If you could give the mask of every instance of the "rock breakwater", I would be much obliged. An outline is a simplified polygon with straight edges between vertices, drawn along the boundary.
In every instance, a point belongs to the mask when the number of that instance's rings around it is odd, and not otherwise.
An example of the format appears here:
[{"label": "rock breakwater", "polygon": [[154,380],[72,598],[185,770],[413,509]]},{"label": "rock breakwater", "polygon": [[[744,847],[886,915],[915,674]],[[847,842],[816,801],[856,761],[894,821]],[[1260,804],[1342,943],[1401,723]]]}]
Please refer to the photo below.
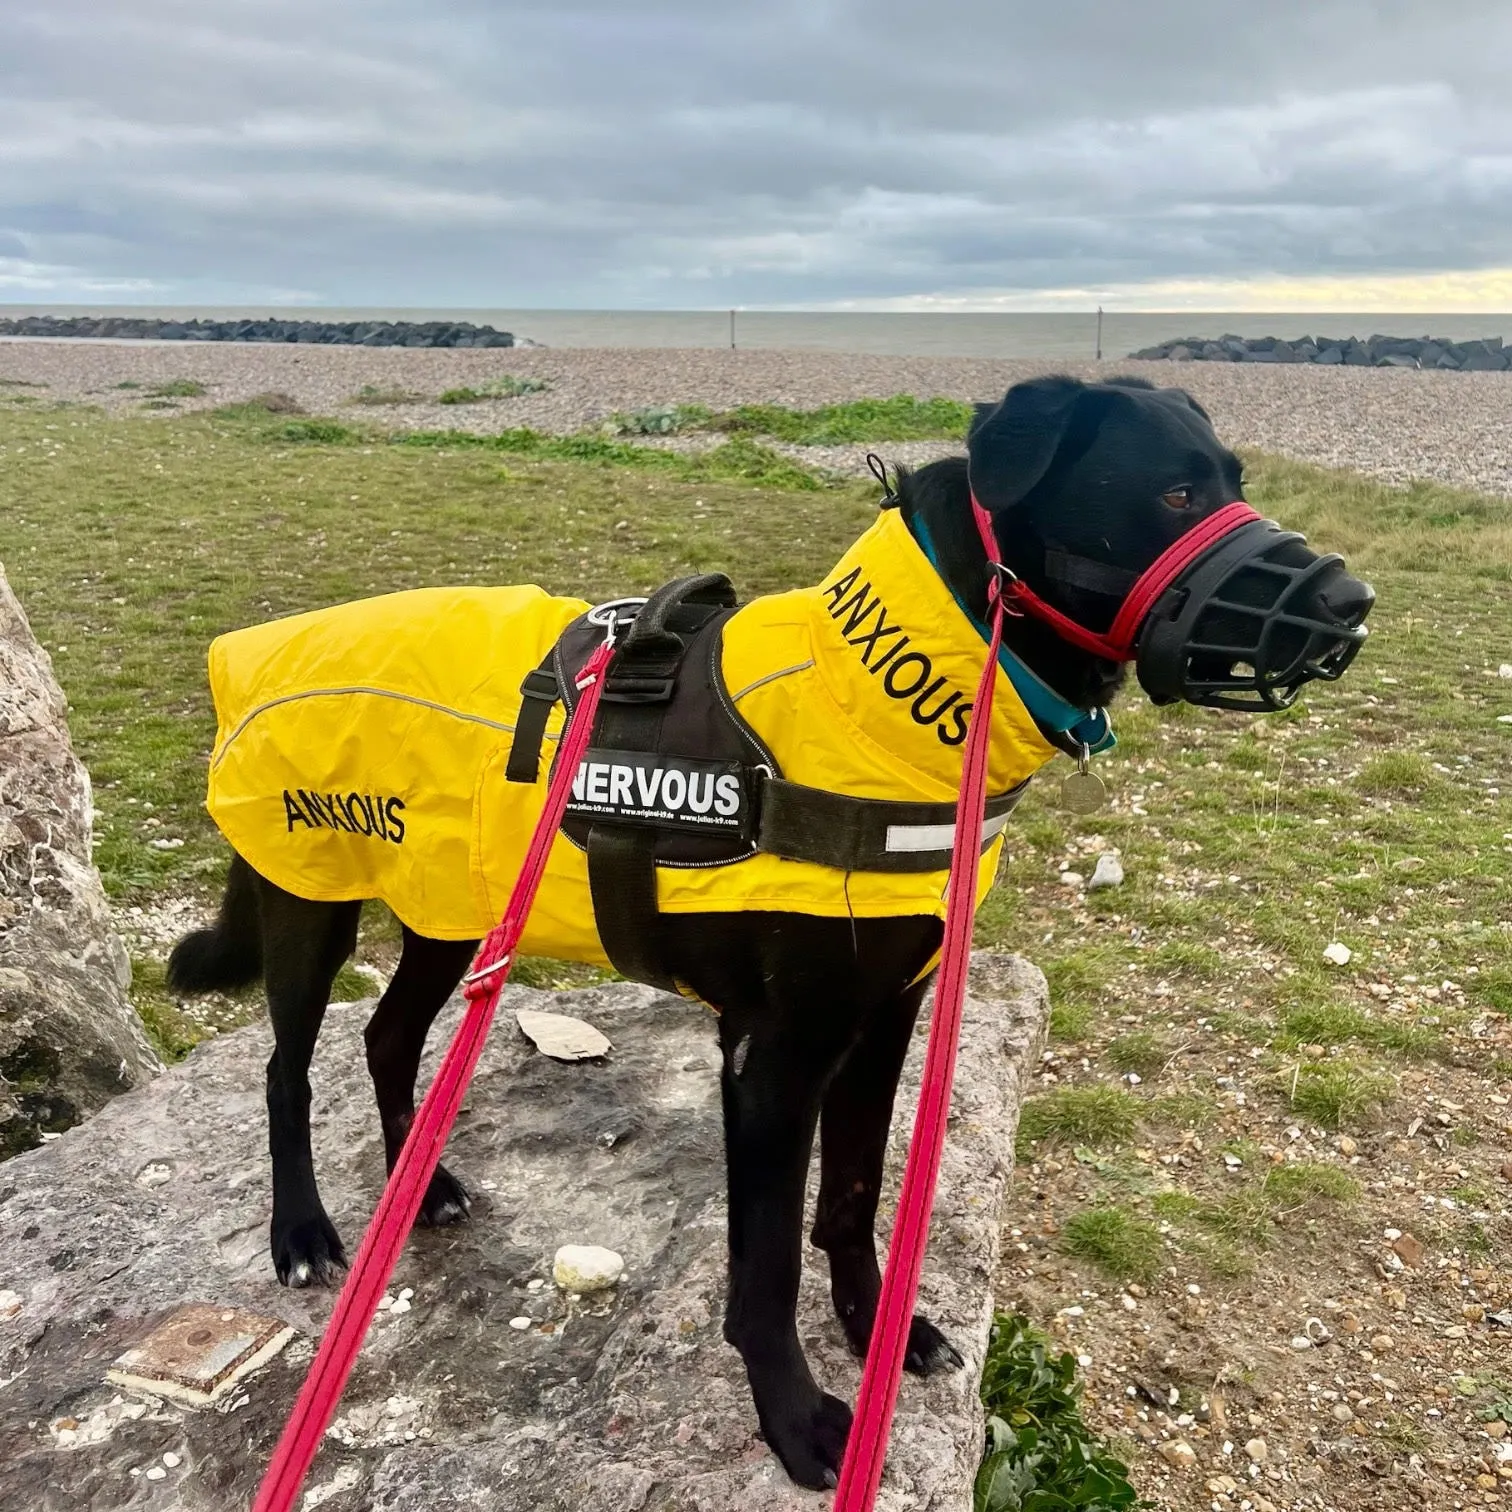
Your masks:
[{"label": "rock breakwater", "polygon": [[517,342],[511,333],[463,322],[434,321],[421,323],[376,321],[334,322],[313,320],[253,319],[231,320],[178,320],[137,317],[59,317],[40,315],[0,320],[0,336],[24,337],[165,340],[207,342],[296,343],[377,347],[448,348],[513,347]]},{"label": "rock breakwater", "polygon": [[1409,338],[1374,335],[1366,339],[1305,336],[1292,342],[1273,337],[1246,338],[1226,334],[1216,340],[1193,336],[1132,352],[1130,358],[1146,360],[1288,363],[1473,371],[1501,371],[1512,367],[1512,352],[1504,348],[1501,336],[1460,342],[1444,338]]}]

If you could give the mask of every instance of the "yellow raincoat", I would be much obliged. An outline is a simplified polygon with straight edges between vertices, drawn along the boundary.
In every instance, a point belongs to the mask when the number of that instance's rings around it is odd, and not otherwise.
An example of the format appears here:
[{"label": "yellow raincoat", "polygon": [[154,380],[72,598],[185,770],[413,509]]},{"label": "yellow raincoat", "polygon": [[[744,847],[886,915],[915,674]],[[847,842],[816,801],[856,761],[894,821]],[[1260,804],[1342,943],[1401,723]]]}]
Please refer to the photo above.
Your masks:
[{"label": "yellow raincoat", "polygon": [[[207,808],[232,846],[263,876],[298,896],[325,901],[382,898],[412,930],[442,940],[480,937],[498,921],[544,800],[549,762],[533,786],[504,780],[522,680],[588,605],[531,587],[423,589],[350,603],[223,635],[210,648],[210,678],[219,719]],[[722,678],[735,707],[771,750],[785,780],[860,797],[929,802],[953,802],[960,778],[962,745],[986,645],[912,537],[898,509],[888,509],[818,586],[758,599],[732,615],[723,631]],[[764,853],[728,864],[657,870],[658,906],[665,913],[777,910],[831,916],[943,915],[947,873],[853,873]],[[585,852],[559,833],[520,950],[607,966],[595,928]],[[995,695],[988,792],[1000,794],[1024,781],[1054,754],[1000,666]],[[992,885],[1002,844],[1000,832],[979,863],[978,897]],[[553,710],[547,740],[559,738],[560,706]]]}]

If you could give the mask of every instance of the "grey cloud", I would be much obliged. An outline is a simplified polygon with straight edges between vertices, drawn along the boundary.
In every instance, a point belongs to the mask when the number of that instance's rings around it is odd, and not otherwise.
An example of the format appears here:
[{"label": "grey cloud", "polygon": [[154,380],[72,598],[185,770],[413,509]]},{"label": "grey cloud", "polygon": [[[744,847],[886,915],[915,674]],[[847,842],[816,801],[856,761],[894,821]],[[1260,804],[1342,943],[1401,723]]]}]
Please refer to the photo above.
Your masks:
[{"label": "grey cloud", "polygon": [[1512,115],[1501,62],[1512,53],[1512,11],[1493,0],[1275,0],[1263,6],[1212,0],[917,5],[906,0],[792,0],[727,8],[699,0],[575,0],[571,4],[339,0],[316,8],[283,0],[141,0],[129,12],[79,0],[15,8],[0,65],[0,297],[60,297],[117,282],[164,301],[265,300],[294,289],[337,303],[725,305],[893,298],[932,292],[1105,286],[1176,277],[1431,270],[1503,264],[1512,220]]}]

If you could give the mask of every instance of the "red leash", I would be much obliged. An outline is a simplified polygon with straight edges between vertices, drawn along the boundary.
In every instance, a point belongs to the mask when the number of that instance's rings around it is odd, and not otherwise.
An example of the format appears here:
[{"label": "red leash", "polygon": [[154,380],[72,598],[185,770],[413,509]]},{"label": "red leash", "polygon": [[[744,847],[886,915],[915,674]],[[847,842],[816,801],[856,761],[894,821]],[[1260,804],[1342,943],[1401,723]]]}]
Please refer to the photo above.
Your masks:
[{"label": "red leash", "polygon": [[545,805],[501,922],[486,938],[464,987],[468,1008],[416,1118],[368,1227],[307,1376],[257,1494],[252,1512],[287,1512],[296,1499],[334,1412],[440,1157],[480,1055],[521,933],[536,895],[580,763],[588,745],[613,645],[611,638],[596,649],[575,680],[582,695],[564,731]]},{"label": "red leash", "polygon": [[970,955],[987,778],[991,713],[1004,614],[999,553],[989,514],[972,498],[974,516],[994,572],[989,591],[990,641],[964,750],[939,978],[918,1105],[877,1312],[835,1500],[833,1512],[871,1512],[878,1491],[928,1237],[930,1218],[943,1150]]}]

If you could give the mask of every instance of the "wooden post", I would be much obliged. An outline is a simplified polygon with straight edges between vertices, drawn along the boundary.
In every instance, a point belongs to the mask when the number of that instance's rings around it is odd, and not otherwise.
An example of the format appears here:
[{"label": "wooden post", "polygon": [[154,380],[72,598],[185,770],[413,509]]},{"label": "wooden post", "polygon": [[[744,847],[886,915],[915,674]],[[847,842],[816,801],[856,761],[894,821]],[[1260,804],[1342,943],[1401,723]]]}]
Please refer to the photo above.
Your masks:
[{"label": "wooden post", "polygon": [[1102,361],[1102,329],[1103,311],[1101,305],[1097,309],[1096,361]]}]

